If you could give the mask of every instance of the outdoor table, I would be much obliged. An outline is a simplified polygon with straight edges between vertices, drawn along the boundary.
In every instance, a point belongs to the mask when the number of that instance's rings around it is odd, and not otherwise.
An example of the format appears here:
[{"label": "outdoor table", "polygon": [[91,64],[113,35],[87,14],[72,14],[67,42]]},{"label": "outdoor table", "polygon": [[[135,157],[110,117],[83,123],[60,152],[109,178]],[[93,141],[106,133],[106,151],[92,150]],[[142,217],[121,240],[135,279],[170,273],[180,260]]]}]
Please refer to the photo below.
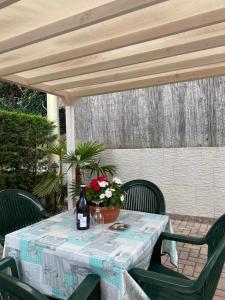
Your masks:
[{"label": "outdoor table", "polygon": [[117,222],[125,223],[130,225],[128,229],[120,232],[109,229],[110,224],[104,224],[101,231],[99,226],[93,226],[88,230],[82,231],[76,230],[75,217],[73,210],[71,210],[16,231],[7,235],[5,239],[4,256],[11,256],[15,258],[17,262],[21,278],[25,282],[47,295],[67,299],[84,278],[87,274],[94,273],[101,276],[101,287],[102,299],[106,300],[129,299],[149,299],[130,276],[127,271],[132,267],[137,266],[144,268],[148,266],[153,248],[161,232],[165,230],[169,223],[169,217],[165,215],[161,215],[125,210],[121,210],[120,215]]}]

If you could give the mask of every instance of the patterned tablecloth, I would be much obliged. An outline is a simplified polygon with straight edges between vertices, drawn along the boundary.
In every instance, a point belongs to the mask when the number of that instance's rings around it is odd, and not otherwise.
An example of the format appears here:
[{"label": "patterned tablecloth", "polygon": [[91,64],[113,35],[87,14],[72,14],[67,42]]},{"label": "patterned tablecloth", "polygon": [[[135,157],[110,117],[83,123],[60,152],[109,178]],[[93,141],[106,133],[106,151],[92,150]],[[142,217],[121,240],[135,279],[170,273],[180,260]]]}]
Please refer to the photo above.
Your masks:
[{"label": "patterned tablecloth", "polygon": [[104,231],[99,231],[96,227],[92,227],[88,230],[84,231],[80,231],[76,230],[75,221],[75,216],[72,211],[65,212],[7,235],[5,241],[4,256],[13,256],[17,260],[20,273],[21,279],[33,286],[45,294],[67,299],[73,291],[88,273],[95,273],[101,275],[101,283],[102,299],[111,300],[123,299],[129,300],[136,299],[148,299],[136,283],[129,275],[127,270],[134,266],[147,267],[149,262],[153,247],[161,232],[164,231],[169,221],[169,216],[122,210],[118,219],[119,222],[130,224],[129,228],[122,232],[116,232],[109,229],[109,224],[104,224]]}]

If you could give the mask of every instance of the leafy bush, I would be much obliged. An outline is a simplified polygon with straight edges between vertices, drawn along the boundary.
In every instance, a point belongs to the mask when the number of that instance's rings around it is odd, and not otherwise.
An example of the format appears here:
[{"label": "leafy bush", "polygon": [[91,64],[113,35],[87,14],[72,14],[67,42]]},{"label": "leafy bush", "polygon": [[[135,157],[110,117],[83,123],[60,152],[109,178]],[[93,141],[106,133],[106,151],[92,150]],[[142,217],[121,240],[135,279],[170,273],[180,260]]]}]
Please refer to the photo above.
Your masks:
[{"label": "leafy bush", "polygon": [[54,124],[48,121],[43,117],[35,115],[31,115],[15,112],[0,111],[0,189],[9,188],[19,188],[30,191],[32,192],[33,188],[41,176],[41,169],[48,163],[45,159],[46,154],[39,150],[39,147],[53,142],[57,138],[53,134]]}]

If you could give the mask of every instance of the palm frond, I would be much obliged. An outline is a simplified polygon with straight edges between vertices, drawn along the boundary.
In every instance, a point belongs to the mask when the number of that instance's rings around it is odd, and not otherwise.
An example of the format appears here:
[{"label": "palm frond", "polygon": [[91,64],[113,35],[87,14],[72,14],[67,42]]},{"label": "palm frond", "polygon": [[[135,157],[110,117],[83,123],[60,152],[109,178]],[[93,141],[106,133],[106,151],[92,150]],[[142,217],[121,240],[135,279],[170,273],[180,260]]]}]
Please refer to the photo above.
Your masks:
[{"label": "palm frond", "polygon": [[117,169],[118,168],[114,165],[99,165],[99,162],[94,163],[94,162],[91,164],[86,166],[85,169],[89,171],[90,171],[90,175],[96,174],[98,176],[102,175],[105,176],[110,175],[114,175],[116,173]]},{"label": "palm frond", "polygon": [[74,201],[78,195],[79,197],[80,187],[76,180],[74,179],[71,184],[70,187],[70,193],[73,199]]},{"label": "palm frond", "polygon": [[75,164],[77,164],[78,160],[77,156],[76,156],[75,152],[71,151],[67,153],[63,156],[63,161],[66,163],[70,164],[71,166]]},{"label": "palm frond", "polygon": [[78,160],[83,161],[92,160],[98,158],[101,152],[105,151],[103,150],[105,149],[103,144],[100,144],[96,142],[92,142],[91,141],[83,143],[77,145],[75,152],[75,155],[81,159]]},{"label": "palm frond", "polygon": [[113,165],[109,165],[111,164],[107,165],[98,166],[98,170],[99,174],[106,176],[109,174],[112,176],[116,173],[117,169],[117,166]]},{"label": "palm frond", "polygon": [[47,154],[52,154],[56,155],[60,157],[63,157],[66,153],[66,142],[64,140],[60,140],[58,144],[52,144],[47,147],[43,148],[39,148],[39,149]]},{"label": "palm frond", "polygon": [[75,165],[79,165],[82,168],[86,166],[91,164],[97,160],[99,160],[99,156],[102,151],[104,151],[104,147],[103,144],[99,144],[96,142],[89,142],[91,141],[83,143],[77,145],[75,151],[71,151],[64,155],[62,160],[66,163],[70,164],[70,168]]},{"label": "palm frond", "polygon": [[34,194],[35,194],[40,197],[46,197],[52,194],[58,194],[62,193],[62,189],[64,192],[64,186],[61,182],[63,181],[63,176],[60,176],[52,172],[50,173],[49,173],[45,176],[42,179],[35,187],[34,190]]}]

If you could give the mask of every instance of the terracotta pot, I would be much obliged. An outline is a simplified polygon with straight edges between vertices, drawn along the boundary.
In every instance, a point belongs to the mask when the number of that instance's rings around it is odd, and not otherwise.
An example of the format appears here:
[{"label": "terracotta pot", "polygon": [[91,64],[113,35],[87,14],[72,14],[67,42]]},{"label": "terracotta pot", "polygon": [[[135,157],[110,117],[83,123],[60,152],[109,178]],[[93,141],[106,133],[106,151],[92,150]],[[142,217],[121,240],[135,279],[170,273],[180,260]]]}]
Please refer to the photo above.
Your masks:
[{"label": "terracotta pot", "polygon": [[[104,222],[105,224],[115,222],[118,217],[120,212],[120,208],[116,207],[100,207],[101,214],[102,214],[104,218]],[[94,215],[96,208],[96,206],[92,205],[90,205],[90,212],[92,216]]]}]

